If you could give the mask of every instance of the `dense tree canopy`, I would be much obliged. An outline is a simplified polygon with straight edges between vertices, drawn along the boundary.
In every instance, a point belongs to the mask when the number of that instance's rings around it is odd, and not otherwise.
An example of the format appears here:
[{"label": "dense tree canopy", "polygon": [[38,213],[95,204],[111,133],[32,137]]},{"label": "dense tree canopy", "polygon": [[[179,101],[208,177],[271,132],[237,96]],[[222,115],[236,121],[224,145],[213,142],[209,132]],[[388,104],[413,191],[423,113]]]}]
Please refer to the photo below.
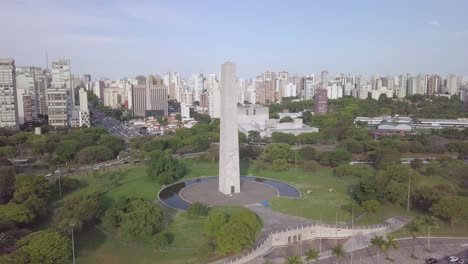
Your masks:
[{"label": "dense tree canopy", "polygon": [[152,203],[139,198],[130,198],[126,199],[121,199],[114,203],[111,208],[107,210],[104,218],[104,222],[106,226],[117,230],[119,234],[128,239],[148,239],[153,237],[161,230],[163,223],[163,216],[161,208],[157,207]]},{"label": "dense tree canopy", "polygon": [[146,169],[148,176],[154,181],[160,184],[168,184],[173,182],[176,180],[181,178],[185,175],[186,171],[185,165],[178,160],[160,151],[153,151],[150,156],[150,160],[147,162]]}]

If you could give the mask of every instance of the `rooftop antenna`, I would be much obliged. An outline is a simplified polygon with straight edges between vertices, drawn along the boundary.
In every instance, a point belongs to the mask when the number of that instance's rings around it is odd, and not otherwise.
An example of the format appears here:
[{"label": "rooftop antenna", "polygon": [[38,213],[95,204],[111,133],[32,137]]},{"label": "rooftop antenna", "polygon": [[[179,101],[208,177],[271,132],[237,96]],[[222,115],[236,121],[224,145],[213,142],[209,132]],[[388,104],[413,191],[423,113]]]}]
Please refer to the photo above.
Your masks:
[{"label": "rooftop antenna", "polygon": [[48,52],[46,48],[46,70],[48,70]]}]

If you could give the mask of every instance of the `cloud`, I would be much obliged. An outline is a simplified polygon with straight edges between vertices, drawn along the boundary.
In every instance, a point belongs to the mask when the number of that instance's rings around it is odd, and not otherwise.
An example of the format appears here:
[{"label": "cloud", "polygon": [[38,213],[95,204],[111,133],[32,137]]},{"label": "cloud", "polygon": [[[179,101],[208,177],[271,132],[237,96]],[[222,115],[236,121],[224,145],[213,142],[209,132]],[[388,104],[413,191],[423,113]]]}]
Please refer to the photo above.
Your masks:
[{"label": "cloud", "polygon": [[435,27],[440,26],[440,21],[436,20],[433,20],[426,23],[431,26],[437,26]]}]

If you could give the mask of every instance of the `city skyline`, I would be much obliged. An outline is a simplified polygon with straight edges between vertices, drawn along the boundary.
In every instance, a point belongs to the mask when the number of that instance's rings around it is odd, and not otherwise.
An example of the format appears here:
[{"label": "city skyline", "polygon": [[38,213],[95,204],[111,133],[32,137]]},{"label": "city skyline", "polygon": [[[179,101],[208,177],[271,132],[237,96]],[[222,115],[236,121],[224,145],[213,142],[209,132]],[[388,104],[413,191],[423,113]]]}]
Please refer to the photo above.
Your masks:
[{"label": "city skyline", "polygon": [[0,29],[0,33],[11,41],[2,44],[2,57],[14,58],[17,66],[45,66],[47,49],[50,62],[62,58],[70,59],[73,73],[89,73],[94,77],[118,78],[176,71],[186,78],[192,73],[217,73],[219,61],[232,60],[239,66],[239,77],[251,78],[268,69],[276,71],[287,70],[292,74],[317,74],[325,68],[332,73],[349,73],[355,75],[397,75],[401,73],[436,73],[445,76],[451,73],[468,77],[468,50],[463,47],[468,45],[468,20],[463,11],[468,9],[468,3],[451,1],[423,1],[380,3],[365,1],[354,3],[336,3],[321,4],[298,1],[287,5],[274,1],[223,3],[208,1],[197,3],[180,1],[151,3],[142,1],[129,5],[123,1],[114,1],[112,5],[88,1],[71,3],[32,1],[23,0],[0,3],[0,8],[5,11]]}]

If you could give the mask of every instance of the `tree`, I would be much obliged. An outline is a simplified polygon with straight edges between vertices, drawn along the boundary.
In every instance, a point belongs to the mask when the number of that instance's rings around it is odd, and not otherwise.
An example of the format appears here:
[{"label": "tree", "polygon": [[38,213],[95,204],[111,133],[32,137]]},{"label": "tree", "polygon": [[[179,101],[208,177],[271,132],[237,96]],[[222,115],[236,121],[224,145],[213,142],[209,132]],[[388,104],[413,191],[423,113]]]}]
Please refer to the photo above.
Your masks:
[{"label": "tree", "polygon": [[322,133],[316,132],[313,132],[309,133],[305,133],[299,134],[296,138],[297,143],[304,144],[315,144],[320,142],[323,138],[324,137]]},{"label": "tree", "polygon": [[337,244],[336,246],[332,248],[332,254],[335,258],[336,259],[336,263],[338,263],[338,260],[344,256],[345,252],[343,247],[342,244]]},{"label": "tree", "polygon": [[427,245],[427,252],[431,252],[430,249],[431,230],[431,228],[437,228],[437,225],[436,218],[432,216],[424,216],[421,220],[422,225],[426,227],[428,231],[428,237],[427,235],[428,240]]},{"label": "tree", "polygon": [[146,239],[151,238],[161,229],[163,222],[163,217],[161,208],[155,206],[152,202],[144,200],[140,198],[129,198],[127,199],[121,199],[112,205],[111,208],[106,211],[104,218],[105,225],[118,231],[124,238],[133,239],[144,238]]},{"label": "tree", "polygon": [[13,196],[15,183],[16,171],[15,173],[14,167],[11,166],[5,167],[0,166],[0,205],[3,204],[7,203]]},{"label": "tree", "polygon": [[310,249],[306,252],[305,253],[306,261],[310,262],[311,261],[315,261],[319,260],[320,255],[318,251],[312,248]]},{"label": "tree", "polygon": [[255,239],[255,234],[246,224],[239,222],[231,222],[231,221],[221,227],[220,231],[217,236],[217,243],[219,252],[223,255],[233,252],[233,253],[237,253],[250,246],[254,243]]},{"label": "tree", "polygon": [[370,200],[368,200],[363,202],[362,205],[362,207],[366,213],[376,213],[378,209],[380,206],[380,202],[374,199]]},{"label": "tree", "polygon": [[54,221],[59,230],[65,232],[69,230],[72,225],[76,231],[81,231],[85,227],[97,221],[102,210],[102,207],[99,201],[99,194],[94,193],[96,194],[88,195],[75,196],[65,199],[63,206],[57,209],[54,216]]},{"label": "tree", "polygon": [[385,247],[385,241],[382,236],[374,236],[370,241],[371,245],[377,249],[377,263],[380,263],[380,251],[384,249]]},{"label": "tree", "polygon": [[261,156],[262,160],[266,161],[271,162],[274,160],[281,159],[288,160],[291,155],[292,155],[292,151],[290,145],[283,143],[272,143],[274,144],[269,144],[265,149]]},{"label": "tree", "polygon": [[224,213],[216,212],[214,213],[209,215],[206,221],[204,226],[204,230],[205,234],[212,237],[216,237],[218,233],[219,233],[222,226],[227,223],[227,215]]},{"label": "tree", "polygon": [[352,155],[348,151],[340,149],[338,149],[338,150],[330,152],[324,152],[320,153],[319,158],[319,160],[320,164],[335,167],[341,164],[348,164],[352,159]]},{"label": "tree", "polygon": [[272,170],[276,172],[285,171],[287,171],[289,168],[288,162],[284,159],[275,159],[277,160],[273,160],[272,165]]},{"label": "tree", "polygon": [[431,206],[430,210],[434,215],[440,218],[445,221],[452,227],[455,221],[463,216],[463,211],[466,210],[468,202],[466,198],[459,197],[455,196],[446,196],[448,197],[443,197]]},{"label": "tree", "polygon": [[304,146],[306,147],[301,148],[299,152],[302,158],[302,159],[306,161],[315,160],[317,155],[317,151],[314,147],[308,146]]},{"label": "tree", "polygon": [[277,132],[273,132],[271,137],[273,142],[276,143],[285,143],[291,145],[295,143],[296,141],[296,137],[294,134],[288,133]]},{"label": "tree", "polygon": [[52,193],[52,189],[50,184],[45,178],[41,176],[36,176],[20,175],[16,177],[15,189],[12,201],[16,203],[21,204],[25,206],[35,214],[39,214],[42,215],[46,213],[46,206],[49,199]]},{"label": "tree", "polygon": [[0,205],[0,220],[3,221],[7,221],[12,222],[18,224],[28,224],[33,222],[35,218],[35,214],[26,206],[22,204],[18,204],[10,202],[10,203],[4,205]]},{"label": "tree", "polygon": [[295,255],[294,255],[292,256],[291,256],[287,258],[286,259],[285,264],[303,264],[303,262],[299,256]]},{"label": "tree", "polygon": [[113,158],[113,153],[111,149],[105,146],[88,146],[79,151],[76,156],[78,162],[83,163],[88,163],[86,164],[105,161],[110,160]]},{"label": "tree", "polygon": [[248,135],[247,139],[249,143],[259,143],[261,140],[260,132],[251,130],[252,131],[248,131]]},{"label": "tree", "polygon": [[418,219],[412,221],[406,225],[406,229],[410,232],[413,240],[412,247],[412,256],[415,257],[415,242],[417,234],[421,231],[421,225]]},{"label": "tree", "polygon": [[10,158],[14,158],[16,154],[16,148],[12,146],[2,146],[4,147],[0,147],[0,155],[6,156],[6,157]]},{"label": "tree", "polygon": [[315,161],[307,161],[303,163],[303,168],[304,172],[309,173],[314,172],[318,170],[319,164]]},{"label": "tree", "polygon": [[423,166],[423,161],[420,159],[416,158],[412,160],[411,160],[410,164],[411,168],[415,169],[416,170],[422,169],[424,165]]},{"label": "tree", "polygon": [[383,169],[390,165],[397,165],[401,164],[401,153],[395,149],[393,148],[385,147],[387,148],[378,149],[375,154],[375,159],[374,161],[377,168],[382,169]]},{"label": "tree", "polygon": [[426,167],[426,174],[430,176],[429,177],[439,174],[441,172],[441,168],[440,163],[436,160],[431,160],[427,166]]},{"label": "tree", "polygon": [[67,263],[71,256],[71,244],[69,239],[63,235],[57,232],[49,231],[40,231],[31,234],[21,239],[18,243],[20,246],[24,248],[29,257],[31,264],[48,264]]},{"label": "tree", "polygon": [[162,185],[171,183],[178,179],[182,178],[186,174],[186,169],[185,165],[178,160],[160,151],[153,151],[150,155],[150,159],[147,163],[146,167],[147,175],[154,181]]},{"label": "tree", "polygon": [[395,249],[395,250],[399,248],[399,246],[398,242],[393,235],[389,234],[388,236],[387,234],[387,239],[384,246],[384,251],[386,255],[386,258],[392,261],[394,260],[390,258],[389,259],[388,252],[391,250]]},{"label": "tree", "polygon": [[249,227],[251,231],[255,234],[261,229],[262,225],[259,219],[256,214],[249,210],[245,209],[233,213],[230,217],[229,222],[237,222],[242,223]]},{"label": "tree", "polygon": [[188,208],[187,212],[190,216],[195,217],[193,216],[203,217],[208,215],[209,207],[205,204],[199,202],[195,202]]},{"label": "tree", "polygon": [[293,118],[289,116],[284,116],[286,117],[281,118],[279,122],[280,123],[290,123],[294,122]]},{"label": "tree", "polygon": [[118,155],[121,150],[123,150],[123,149],[125,145],[125,141],[115,136],[113,136],[108,134],[104,134],[100,136],[99,143],[101,145],[107,147],[112,150],[112,152],[114,156]]}]

